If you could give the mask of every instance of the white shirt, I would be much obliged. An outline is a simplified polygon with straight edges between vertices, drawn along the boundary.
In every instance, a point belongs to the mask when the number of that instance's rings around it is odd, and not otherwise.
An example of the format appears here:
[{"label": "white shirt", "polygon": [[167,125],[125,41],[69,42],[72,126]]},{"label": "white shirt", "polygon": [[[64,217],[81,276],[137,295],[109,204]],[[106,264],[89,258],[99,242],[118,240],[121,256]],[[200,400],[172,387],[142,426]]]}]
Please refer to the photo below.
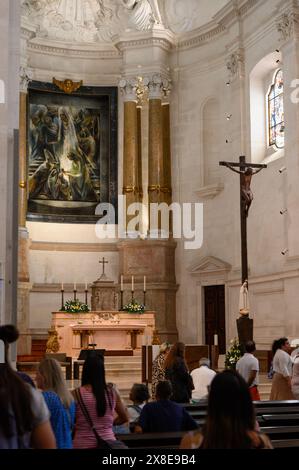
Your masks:
[{"label": "white shirt", "polygon": [[256,371],[257,373],[255,378],[250,387],[257,386],[259,382],[258,378],[259,366],[259,362],[258,360],[253,354],[249,353],[245,353],[238,361],[236,365],[236,369],[239,374],[243,377],[247,384],[251,373],[251,371]]},{"label": "white shirt", "polygon": [[273,363],[273,371],[281,374],[285,377],[289,377],[292,376],[292,361],[290,355],[286,352],[281,349],[278,349],[275,354],[274,356]]},{"label": "white shirt", "polygon": [[192,392],[192,398],[195,399],[201,399],[207,396],[208,394],[208,387],[216,374],[217,373],[206,366],[203,365],[198,368],[193,370],[191,373],[194,385],[194,389]]}]

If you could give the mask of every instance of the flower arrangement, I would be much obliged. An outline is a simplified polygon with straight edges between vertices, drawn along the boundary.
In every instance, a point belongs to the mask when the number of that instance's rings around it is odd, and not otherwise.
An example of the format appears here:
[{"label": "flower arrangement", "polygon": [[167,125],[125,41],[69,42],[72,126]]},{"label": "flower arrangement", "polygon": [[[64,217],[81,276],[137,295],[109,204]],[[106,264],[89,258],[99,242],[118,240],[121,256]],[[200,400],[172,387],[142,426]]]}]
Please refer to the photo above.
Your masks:
[{"label": "flower arrangement", "polygon": [[229,342],[231,345],[225,356],[225,367],[228,369],[235,369],[237,361],[241,358],[242,354],[240,346],[238,339],[235,338]]},{"label": "flower arrangement", "polygon": [[141,304],[134,299],[132,299],[131,302],[130,302],[123,307],[123,310],[128,312],[131,313],[140,313],[140,314],[144,313],[145,309],[145,305]]},{"label": "flower arrangement", "polygon": [[77,299],[75,300],[69,300],[65,302],[64,307],[60,310],[63,311],[71,313],[76,313],[89,312],[89,308],[87,304],[82,302]]}]

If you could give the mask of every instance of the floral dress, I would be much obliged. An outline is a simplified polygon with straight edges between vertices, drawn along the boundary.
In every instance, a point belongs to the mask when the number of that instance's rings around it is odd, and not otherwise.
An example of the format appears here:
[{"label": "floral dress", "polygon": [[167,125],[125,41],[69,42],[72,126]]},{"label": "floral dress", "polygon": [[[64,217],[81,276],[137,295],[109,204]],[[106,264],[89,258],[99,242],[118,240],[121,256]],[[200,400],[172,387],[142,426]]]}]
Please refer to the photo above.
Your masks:
[{"label": "floral dress", "polygon": [[156,358],[153,362],[152,371],[152,399],[154,399],[155,401],[156,395],[156,387],[159,381],[164,381],[165,379],[165,370],[164,366],[165,356],[166,358],[165,352],[161,352]]}]

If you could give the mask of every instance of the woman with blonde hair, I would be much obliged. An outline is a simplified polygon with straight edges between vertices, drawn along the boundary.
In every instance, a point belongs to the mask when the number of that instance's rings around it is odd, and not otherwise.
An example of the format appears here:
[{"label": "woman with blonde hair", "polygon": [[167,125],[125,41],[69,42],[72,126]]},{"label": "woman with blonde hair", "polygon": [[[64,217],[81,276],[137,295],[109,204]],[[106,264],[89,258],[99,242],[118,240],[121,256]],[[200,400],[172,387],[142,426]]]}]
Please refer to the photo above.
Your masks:
[{"label": "woman with blonde hair", "polygon": [[72,448],[72,431],[75,419],[75,404],[72,395],[68,389],[61,370],[60,364],[54,358],[46,358],[40,363],[36,377],[37,386],[43,391],[43,395],[51,414],[50,420],[55,435],[58,448]]},{"label": "woman with blonde hair", "polygon": [[185,344],[181,342],[178,342],[173,345],[166,358],[164,363],[165,371],[165,375],[166,379],[170,381],[173,389],[171,400],[180,403],[187,403],[190,401],[192,393],[194,386],[192,378],[188,371],[187,364],[185,358]]}]

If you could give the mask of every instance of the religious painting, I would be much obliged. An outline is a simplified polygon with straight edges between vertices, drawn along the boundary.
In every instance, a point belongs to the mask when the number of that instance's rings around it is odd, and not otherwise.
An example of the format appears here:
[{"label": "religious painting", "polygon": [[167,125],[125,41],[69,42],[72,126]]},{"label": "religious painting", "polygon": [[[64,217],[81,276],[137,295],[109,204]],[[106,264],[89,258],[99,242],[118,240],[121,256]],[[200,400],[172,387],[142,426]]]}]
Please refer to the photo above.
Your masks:
[{"label": "religious painting", "polygon": [[28,137],[28,220],[68,222],[93,222],[99,218],[94,214],[98,203],[112,203],[117,214],[117,87],[80,87],[72,94],[61,91],[56,85],[32,81],[29,89],[27,121]]}]

